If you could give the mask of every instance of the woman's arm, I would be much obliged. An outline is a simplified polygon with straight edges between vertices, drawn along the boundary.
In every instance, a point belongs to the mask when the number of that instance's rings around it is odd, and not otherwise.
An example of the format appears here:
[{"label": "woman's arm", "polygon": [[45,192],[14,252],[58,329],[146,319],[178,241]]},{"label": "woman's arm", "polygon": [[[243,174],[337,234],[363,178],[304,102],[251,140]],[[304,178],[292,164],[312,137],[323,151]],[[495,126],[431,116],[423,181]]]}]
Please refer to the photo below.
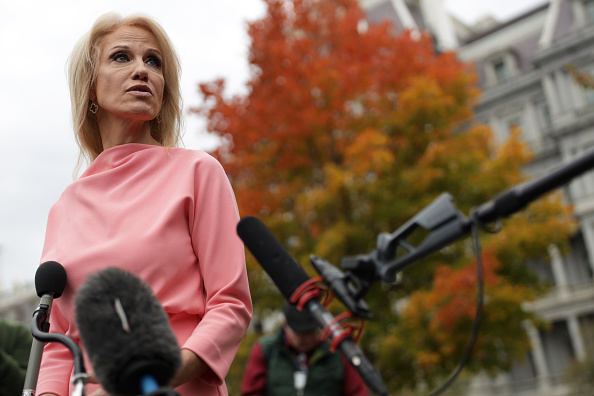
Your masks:
[{"label": "woman's arm", "polygon": [[171,386],[175,388],[201,375],[208,370],[208,366],[196,354],[191,351],[187,349],[182,349],[181,352],[182,365],[174,378],[171,383]]},{"label": "woman's arm", "polygon": [[191,335],[181,347],[193,351],[208,367],[200,376],[203,381],[210,385],[218,386],[223,383],[242,339],[249,324],[252,313],[252,307],[247,276],[244,247],[236,232],[239,215],[232,188],[222,167],[213,157],[206,156],[197,164],[194,191],[194,206],[189,218],[193,248],[198,260],[198,265],[203,281],[205,311],[201,321]]}]

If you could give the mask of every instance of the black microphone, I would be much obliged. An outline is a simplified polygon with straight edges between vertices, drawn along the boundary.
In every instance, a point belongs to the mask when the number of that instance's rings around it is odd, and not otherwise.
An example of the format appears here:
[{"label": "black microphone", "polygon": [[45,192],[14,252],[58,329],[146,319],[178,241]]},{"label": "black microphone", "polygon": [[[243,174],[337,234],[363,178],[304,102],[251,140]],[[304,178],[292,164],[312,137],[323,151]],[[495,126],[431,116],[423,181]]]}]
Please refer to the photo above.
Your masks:
[{"label": "black microphone", "polygon": [[166,387],[182,364],[180,350],[166,313],[148,285],[134,274],[117,268],[108,268],[89,276],[85,282],[79,289],[75,298],[75,318],[81,338],[95,372],[97,379],[105,391],[111,394],[125,396],[167,394],[175,394]]},{"label": "black microphone", "polygon": [[[276,286],[288,301],[298,287],[310,279],[303,269],[285,250],[270,232],[263,223],[256,218],[248,215],[240,220],[237,227],[237,233],[247,247],[276,285]],[[387,389],[381,377],[353,341],[349,335],[340,341],[338,348],[352,366],[356,368],[367,386],[381,395],[388,395]],[[317,298],[313,298],[305,303],[305,308],[321,328],[329,327],[330,339],[341,339],[345,330],[341,328],[339,324],[333,322],[334,318],[323,306]]]},{"label": "black microphone", "polygon": [[[53,299],[61,296],[65,288],[67,281],[66,271],[62,265],[54,261],[48,261],[41,264],[37,269],[35,276],[35,286],[37,294],[41,298],[40,303],[34,315],[31,325],[32,332],[35,336],[36,330],[40,330],[45,333],[49,333],[49,321]],[[25,396],[34,395],[35,393],[43,350],[45,342],[35,337],[33,338],[22,395]]]},{"label": "black microphone", "polygon": [[43,297],[45,295],[49,295],[53,298],[59,298],[62,294],[65,288],[67,281],[67,275],[63,266],[59,263],[55,261],[47,261],[40,265],[37,270],[35,276],[35,284],[36,292],[39,297]]}]

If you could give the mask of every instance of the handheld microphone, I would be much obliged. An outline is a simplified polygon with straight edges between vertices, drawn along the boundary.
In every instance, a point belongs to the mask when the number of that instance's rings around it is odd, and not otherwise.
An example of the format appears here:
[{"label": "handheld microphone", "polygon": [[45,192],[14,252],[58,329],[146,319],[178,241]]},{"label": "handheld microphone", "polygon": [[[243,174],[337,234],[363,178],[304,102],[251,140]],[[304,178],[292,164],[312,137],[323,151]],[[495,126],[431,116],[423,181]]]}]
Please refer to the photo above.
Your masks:
[{"label": "handheld microphone", "polygon": [[88,277],[75,296],[75,318],[83,344],[87,352],[97,378],[104,390],[111,394],[125,396],[156,394],[173,394],[165,389],[181,365],[180,350],[166,313],[148,285],[134,274],[117,268],[108,268]]},{"label": "handheld microphone", "polygon": [[[53,299],[61,296],[65,288],[67,281],[66,271],[62,265],[54,261],[48,261],[41,264],[37,269],[35,276],[35,286],[37,295],[41,298],[40,303],[34,315],[31,325],[31,329],[33,334],[40,330],[45,333],[49,333],[49,321]],[[43,350],[45,342],[34,337],[32,343],[22,395],[27,396],[34,395],[36,389]]]},{"label": "handheld microphone", "polygon": [[[237,233],[247,247],[276,285],[276,286],[288,301],[298,287],[310,279],[303,269],[285,250],[269,231],[264,224],[254,217],[248,216],[240,220],[237,227]],[[353,341],[351,336],[347,336],[337,346],[350,364],[357,369],[363,380],[371,389],[381,395],[388,395],[388,391],[381,377]],[[345,330],[333,321],[333,317],[323,306],[317,298],[313,298],[306,302],[305,307],[319,326],[323,328],[329,325],[330,338],[340,340]]]}]

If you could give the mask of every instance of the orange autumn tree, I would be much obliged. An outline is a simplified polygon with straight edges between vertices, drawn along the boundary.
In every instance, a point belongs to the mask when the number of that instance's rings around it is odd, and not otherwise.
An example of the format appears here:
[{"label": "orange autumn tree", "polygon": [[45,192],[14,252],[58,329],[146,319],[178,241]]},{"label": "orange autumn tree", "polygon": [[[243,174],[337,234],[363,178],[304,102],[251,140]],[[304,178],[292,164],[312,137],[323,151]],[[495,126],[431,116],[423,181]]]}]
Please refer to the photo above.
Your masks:
[{"label": "orange autumn tree", "polygon": [[[532,158],[518,131],[511,131],[509,140],[497,146],[488,127],[481,125],[466,126],[478,95],[471,67],[459,61],[454,53],[435,54],[430,37],[413,38],[410,34],[396,35],[390,23],[366,23],[364,13],[355,0],[266,0],[266,16],[249,24],[251,72],[247,94],[226,97],[223,79],[200,84],[202,104],[192,110],[207,120],[208,131],[221,137],[221,144],[215,153],[227,171],[236,193],[241,214],[258,216],[306,270],[314,275],[308,259],[311,253],[338,265],[341,258],[372,251],[380,232],[393,232],[443,192],[449,192],[463,213],[493,197],[497,193],[524,180],[520,169]],[[373,286],[365,298],[376,318],[367,325],[360,344],[393,390],[424,384],[437,384],[458,363],[471,329],[476,279],[471,277],[473,254],[463,240],[406,268],[398,284]],[[524,263],[528,259],[545,259],[548,245],[564,246],[574,227],[570,209],[554,194],[531,205],[525,212],[506,220],[501,233],[483,236],[482,243],[486,252],[487,300],[482,331],[469,369],[493,372],[506,369],[529,348],[520,324],[531,316],[522,310],[521,302],[537,295],[543,288]],[[256,315],[261,317],[281,305],[281,297],[249,254],[248,269]],[[235,384],[250,345],[243,344],[231,375]],[[332,310],[343,311],[342,305],[333,302]]]}]

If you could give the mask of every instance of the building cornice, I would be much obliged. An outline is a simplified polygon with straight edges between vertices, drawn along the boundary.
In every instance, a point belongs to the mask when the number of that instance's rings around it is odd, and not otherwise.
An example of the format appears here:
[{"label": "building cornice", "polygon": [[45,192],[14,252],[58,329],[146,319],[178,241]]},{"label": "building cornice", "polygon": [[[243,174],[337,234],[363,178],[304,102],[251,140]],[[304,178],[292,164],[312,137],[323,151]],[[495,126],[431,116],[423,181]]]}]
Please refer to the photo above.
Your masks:
[{"label": "building cornice", "polygon": [[589,24],[570,33],[565,36],[556,39],[550,47],[537,49],[534,54],[532,62],[535,68],[541,68],[551,63],[558,63],[559,59],[575,56],[576,52],[583,50],[590,49],[594,44],[594,24]]},{"label": "building cornice", "polygon": [[480,96],[478,105],[475,107],[479,108],[483,106],[489,106],[499,100],[504,100],[509,101],[510,98],[523,91],[537,88],[540,86],[541,74],[540,70],[534,70],[511,78],[504,83],[488,88],[484,89]]},{"label": "building cornice", "polygon": [[569,314],[573,314],[578,315],[584,312],[591,312],[594,307],[594,290],[592,283],[580,285],[581,287],[569,285],[555,288],[546,296],[535,301],[524,303],[524,308],[528,311],[535,313],[549,320],[554,320],[564,318]]}]

